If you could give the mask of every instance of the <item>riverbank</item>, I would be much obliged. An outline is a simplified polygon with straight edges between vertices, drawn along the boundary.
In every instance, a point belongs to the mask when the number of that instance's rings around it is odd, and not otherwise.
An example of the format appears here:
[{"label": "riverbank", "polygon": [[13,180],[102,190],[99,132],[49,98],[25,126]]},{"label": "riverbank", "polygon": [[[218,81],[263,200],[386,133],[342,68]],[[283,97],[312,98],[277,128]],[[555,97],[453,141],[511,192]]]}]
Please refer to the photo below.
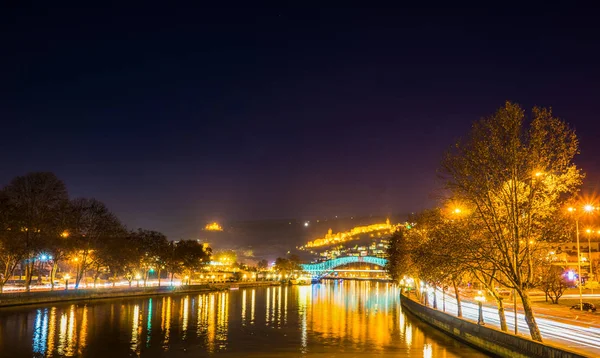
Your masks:
[{"label": "riverbank", "polygon": [[228,290],[233,288],[270,286],[273,282],[265,281],[259,281],[257,282],[248,282],[220,283],[196,285],[174,286],[148,287],[90,288],[92,289],[64,290],[9,293],[4,293],[0,295],[0,308],[27,305],[31,305],[61,302],[119,298],[174,294],[205,292],[224,290]]},{"label": "riverbank", "polygon": [[544,357],[567,358],[582,358],[586,356],[577,352],[550,344],[537,342],[527,338],[514,335],[492,327],[479,325],[470,321],[440,311],[423,305],[402,294],[401,297],[401,304],[403,309],[425,322],[456,339],[471,345],[483,351],[491,354],[495,356],[506,357]]}]

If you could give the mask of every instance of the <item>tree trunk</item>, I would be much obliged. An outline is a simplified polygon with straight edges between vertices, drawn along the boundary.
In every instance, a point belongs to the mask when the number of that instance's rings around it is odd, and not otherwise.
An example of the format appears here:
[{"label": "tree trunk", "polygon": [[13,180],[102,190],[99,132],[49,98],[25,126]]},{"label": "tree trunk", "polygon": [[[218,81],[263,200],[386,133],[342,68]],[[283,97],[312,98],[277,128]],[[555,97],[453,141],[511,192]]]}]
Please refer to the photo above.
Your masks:
[{"label": "tree trunk", "polygon": [[117,286],[116,285],[117,276],[116,272],[114,273],[113,274],[113,279],[112,286],[113,288]]},{"label": "tree trunk", "polygon": [[58,261],[54,260],[53,263],[51,270],[50,278],[51,282],[51,290],[54,291],[55,287],[55,281],[56,275],[58,268]]},{"label": "tree trunk", "polygon": [[525,318],[528,325],[531,337],[532,340],[542,342],[542,337],[538,326],[534,316],[530,300],[526,291],[517,288],[517,291],[522,300],[523,308],[525,314]]},{"label": "tree trunk", "polygon": [[26,288],[26,292],[30,292],[31,288],[31,283],[33,274],[33,270],[35,262],[34,258],[33,260],[32,258],[30,263],[29,261],[26,265],[26,275],[25,280]]},{"label": "tree trunk", "polygon": [[505,313],[505,308],[504,310],[502,299],[494,295],[494,297],[497,303],[498,314],[501,328],[501,330],[507,332],[508,330],[506,318]]},{"label": "tree trunk", "polygon": [[453,279],[452,282],[455,294],[455,296],[457,304],[457,317],[462,317],[462,306],[457,283],[455,279]]},{"label": "tree trunk", "polygon": [[161,268],[159,267],[157,272],[158,276],[157,274],[158,282],[158,287],[160,287],[161,281]]},{"label": "tree trunk", "polygon": [[97,286],[97,281],[99,277],[100,273],[100,269],[98,265],[95,271],[94,278],[94,282],[93,287],[96,288]]},{"label": "tree trunk", "polygon": [[170,283],[171,287],[173,285],[174,273],[175,272],[171,272]]},{"label": "tree trunk", "polygon": [[433,297],[433,308],[436,309],[437,309],[437,300],[436,289],[434,286]]},{"label": "tree trunk", "polygon": [[147,285],[147,278],[148,280],[149,271],[147,270],[145,270],[144,277],[144,281],[143,286],[146,287]]}]

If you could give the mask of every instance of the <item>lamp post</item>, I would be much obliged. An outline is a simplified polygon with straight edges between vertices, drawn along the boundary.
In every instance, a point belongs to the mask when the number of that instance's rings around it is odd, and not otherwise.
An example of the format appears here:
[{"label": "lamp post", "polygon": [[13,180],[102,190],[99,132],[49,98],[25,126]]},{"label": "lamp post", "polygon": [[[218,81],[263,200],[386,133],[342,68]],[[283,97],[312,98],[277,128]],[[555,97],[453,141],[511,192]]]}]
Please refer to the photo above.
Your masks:
[{"label": "lamp post", "polygon": [[[581,261],[580,242],[579,221],[582,215],[577,215],[577,209],[573,207],[569,207],[568,211],[575,214],[576,231],[577,249],[577,254],[578,276],[579,295],[580,305],[580,311],[583,311],[582,284],[581,269]],[[592,213],[596,208],[590,204],[583,205],[583,214],[588,213]]]},{"label": "lamp post", "polygon": [[139,281],[141,277],[140,274],[136,274],[135,278],[137,283],[137,287],[139,287]]},{"label": "lamp post", "polygon": [[476,298],[475,299],[478,303],[478,310],[479,312],[477,325],[485,325],[484,319],[483,316],[483,307],[482,305],[485,300],[485,296],[484,296],[482,291],[478,291],[478,295],[474,297]]},{"label": "lamp post", "polygon": [[67,274],[65,276],[64,274],[65,284],[65,290],[68,290],[68,282],[70,278],[70,276],[71,275]]},{"label": "lamp post", "polygon": [[589,265],[590,277],[591,279],[595,279],[595,275],[593,271],[592,261],[591,239],[591,235],[592,231],[591,229],[587,229],[586,231],[588,238],[588,255]]}]

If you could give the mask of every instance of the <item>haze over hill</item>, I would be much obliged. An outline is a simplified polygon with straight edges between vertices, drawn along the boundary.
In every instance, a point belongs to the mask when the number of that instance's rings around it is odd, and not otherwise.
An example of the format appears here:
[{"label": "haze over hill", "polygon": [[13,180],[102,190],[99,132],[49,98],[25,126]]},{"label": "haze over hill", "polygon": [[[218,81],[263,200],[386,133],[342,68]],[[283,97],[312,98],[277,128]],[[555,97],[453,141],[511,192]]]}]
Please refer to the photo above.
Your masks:
[{"label": "haze over hill", "polygon": [[[289,251],[304,256],[308,256],[306,251],[295,250],[297,246],[305,245],[308,241],[324,236],[330,228],[334,232],[348,231],[354,227],[385,222],[387,216],[367,216],[363,217],[326,218],[301,221],[296,219],[284,220],[264,220],[231,222],[222,224],[224,231],[202,231],[198,239],[209,243],[215,250],[226,249],[237,249],[241,261],[266,259],[272,262],[276,257],[284,255]],[[392,224],[405,221],[407,215],[394,215],[389,217]],[[242,257],[244,250],[248,255],[252,249],[252,256]]]}]

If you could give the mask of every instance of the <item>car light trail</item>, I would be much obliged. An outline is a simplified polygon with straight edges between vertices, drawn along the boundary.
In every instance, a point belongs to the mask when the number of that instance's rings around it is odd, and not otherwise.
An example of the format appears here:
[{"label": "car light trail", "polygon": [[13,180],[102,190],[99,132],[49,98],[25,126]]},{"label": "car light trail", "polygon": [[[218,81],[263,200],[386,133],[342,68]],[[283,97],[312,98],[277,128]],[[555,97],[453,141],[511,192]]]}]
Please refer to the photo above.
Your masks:
[{"label": "car light trail", "polygon": [[[569,348],[574,348],[584,350],[595,355],[600,355],[600,329],[593,327],[587,327],[560,322],[556,320],[544,318],[537,314],[536,319],[537,323],[543,338],[548,341],[562,345]],[[487,326],[500,327],[500,322],[496,308],[484,306],[483,308],[484,320]],[[478,308],[477,304],[465,301],[461,301],[463,314],[463,318],[476,322],[478,318]],[[446,308],[446,312],[455,315],[457,311],[456,301],[454,297],[446,295],[445,302]],[[523,314],[518,313],[518,327],[523,332],[518,335],[529,338],[529,330]],[[509,332],[514,330],[514,312],[505,310],[506,319]],[[438,298],[438,310],[442,301]],[[433,297],[430,293],[429,302],[432,302]],[[443,294],[439,291],[438,297]]]}]

